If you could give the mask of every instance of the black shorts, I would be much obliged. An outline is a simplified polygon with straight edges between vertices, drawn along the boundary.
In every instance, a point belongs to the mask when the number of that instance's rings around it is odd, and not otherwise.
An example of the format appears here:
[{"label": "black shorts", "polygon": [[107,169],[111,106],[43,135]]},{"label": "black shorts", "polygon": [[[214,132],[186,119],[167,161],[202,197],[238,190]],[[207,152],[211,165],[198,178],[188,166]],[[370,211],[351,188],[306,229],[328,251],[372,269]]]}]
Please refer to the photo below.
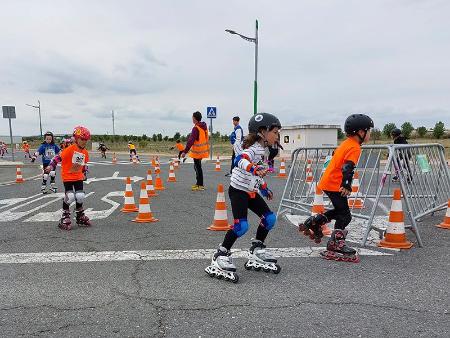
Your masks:
[{"label": "black shorts", "polygon": [[81,180],[82,181],[77,181],[63,182],[64,188],[65,188],[65,192],[70,191],[83,191],[83,181]]},{"label": "black shorts", "polygon": [[267,204],[261,196],[257,192],[254,198],[251,198],[247,192],[240,190],[230,186],[228,191],[232,207],[233,218],[238,219],[247,218],[248,212],[248,208],[258,216],[261,217],[267,213],[271,211]]}]

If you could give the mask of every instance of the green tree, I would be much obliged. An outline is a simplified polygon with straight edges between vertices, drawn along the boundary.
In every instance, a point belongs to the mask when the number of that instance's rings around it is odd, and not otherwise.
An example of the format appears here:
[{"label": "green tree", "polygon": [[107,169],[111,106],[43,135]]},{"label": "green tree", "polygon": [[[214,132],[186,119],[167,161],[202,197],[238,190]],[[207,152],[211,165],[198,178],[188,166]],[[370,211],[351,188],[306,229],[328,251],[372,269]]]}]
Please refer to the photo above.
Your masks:
[{"label": "green tree", "polygon": [[177,131],[174,136],[173,138],[175,141],[179,139],[180,139],[181,135],[180,132]]},{"label": "green tree", "polygon": [[409,138],[410,138],[411,134],[414,129],[414,128],[411,122],[404,122],[401,126],[401,130],[404,137]]},{"label": "green tree", "polygon": [[344,139],[345,135],[342,130],[341,128],[338,128],[337,132],[337,136],[339,140],[340,140]]},{"label": "green tree", "polygon": [[181,142],[186,142],[187,141],[187,137],[183,135],[180,137]]},{"label": "green tree", "polygon": [[395,124],[396,123],[390,123],[386,124],[383,128],[383,134],[389,138],[390,136],[391,138],[391,132],[396,128],[397,128]]},{"label": "green tree", "polygon": [[154,134],[152,136],[152,141],[155,142],[158,140],[157,136],[158,135]]},{"label": "green tree", "polygon": [[427,132],[427,128],[423,126],[422,126],[420,127],[419,127],[416,129],[417,133],[421,138],[425,137]]},{"label": "green tree", "polygon": [[163,139],[163,137],[161,133],[158,133],[157,135],[157,139],[160,143]]},{"label": "green tree", "polygon": [[140,140],[142,141],[139,141],[139,147],[142,148],[146,148],[148,144],[148,142],[144,140]]},{"label": "green tree", "polygon": [[163,140],[166,141],[168,141],[169,137],[168,136],[164,136]]},{"label": "green tree", "polygon": [[439,139],[444,135],[445,131],[445,127],[443,122],[439,121],[440,122],[437,122],[433,130],[433,136],[438,139]]},{"label": "green tree", "polygon": [[374,128],[371,133],[371,139],[374,141],[380,140],[382,135],[381,131],[377,128]]},{"label": "green tree", "polygon": [[147,141],[148,139],[147,135],[145,134],[143,134],[141,138],[142,140]]}]

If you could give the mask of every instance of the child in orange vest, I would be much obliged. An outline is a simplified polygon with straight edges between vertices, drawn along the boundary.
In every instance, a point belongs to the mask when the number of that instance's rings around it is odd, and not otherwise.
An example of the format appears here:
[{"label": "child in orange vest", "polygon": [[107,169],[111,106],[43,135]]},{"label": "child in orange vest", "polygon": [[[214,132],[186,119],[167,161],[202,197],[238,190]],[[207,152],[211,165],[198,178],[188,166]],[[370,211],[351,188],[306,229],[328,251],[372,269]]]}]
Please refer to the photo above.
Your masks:
[{"label": "child in orange vest", "polygon": [[[179,139],[175,141],[177,142],[176,143],[175,146],[171,147],[170,150],[177,148],[178,152],[179,151],[178,155],[178,159],[180,159],[182,155],[185,148]],[[186,160],[186,158],[183,158],[183,162],[187,161]]]},{"label": "child in orange vest", "polygon": [[305,222],[299,225],[299,230],[314,239],[316,243],[320,243],[322,236],[323,238],[322,226],[334,219],[335,223],[334,230],[327,244],[327,250],[321,253],[325,259],[359,262],[359,258],[356,254],[356,250],[347,246],[344,242],[348,231],[344,229],[350,222],[352,217],[349,207],[347,198],[352,191],[352,181],[355,167],[359,159],[361,152],[361,144],[369,141],[371,128],[373,128],[374,124],[371,118],[362,114],[353,114],[348,117],[345,122],[344,128],[347,138],[335,151],[333,156],[322,177],[317,186],[331,199],[334,209],[329,210],[324,213],[309,217]]},{"label": "child in orange vest", "polygon": [[63,213],[60,221],[58,227],[63,230],[71,230],[70,203],[76,202],[76,223],[80,226],[91,226],[91,222],[84,212],[83,205],[85,197],[85,193],[83,189],[83,182],[87,168],[87,164],[89,160],[89,154],[85,148],[88,140],[90,139],[90,133],[88,129],[78,125],[74,130],[73,135],[75,142],[63,150],[60,155],[55,156],[45,170],[48,173],[56,168],[57,164],[61,161],[61,174],[65,190],[65,196],[63,200]]},{"label": "child in orange vest", "polygon": [[27,155],[31,160],[32,156],[30,154],[30,146],[27,141],[23,141],[22,148],[25,154],[24,156],[26,159]]}]

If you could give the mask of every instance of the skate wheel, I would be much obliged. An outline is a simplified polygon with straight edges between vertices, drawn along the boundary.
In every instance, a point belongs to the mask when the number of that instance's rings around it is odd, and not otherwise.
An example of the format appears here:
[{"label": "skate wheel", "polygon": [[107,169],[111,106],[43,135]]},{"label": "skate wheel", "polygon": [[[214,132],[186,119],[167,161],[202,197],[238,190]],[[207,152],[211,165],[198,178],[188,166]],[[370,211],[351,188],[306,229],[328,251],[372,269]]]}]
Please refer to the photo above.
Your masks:
[{"label": "skate wheel", "polygon": [[273,270],[273,273],[276,274],[280,273],[281,269],[281,266],[277,264],[275,264],[276,270]]},{"label": "skate wheel", "polygon": [[224,276],[220,275],[215,276],[218,277],[216,278],[220,280],[223,279]]},{"label": "skate wheel", "polygon": [[231,279],[227,276],[225,276],[224,279],[226,281],[230,281]]},{"label": "skate wheel", "polygon": [[256,271],[260,271],[261,269],[261,267],[254,267],[255,272]]},{"label": "skate wheel", "polygon": [[234,278],[231,280],[233,283],[237,283],[239,280],[239,276],[236,274],[234,274]]},{"label": "skate wheel", "polygon": [[317,244],[321,243],[321,238],[319,238],[315,237],[314,240],[315,243]]},{"label": "skate wheel", "polygon": [[264,273],[265,272],[268,273],[272,270],[268,268],[267,268],[263,268]]},{"label": "skate wheel", "polygon": [[248,263],[245,263],[244,268],[247,270],[251,270],[252,267],[248,265],[246,264]]},{"label": "skate wheel", "polygon": [[304,224],[300,224],[298,225],[299,229],[299,232],[301,232],[305,231],[306,227],[305,228]]},{"label": "skate wheel", "polygon": [[303,233],[304,233],[305,236],[310,236],[311,235],[311,231],[309,229],[305,229]]},{"label": "skate wheel", "polygon": [[211,272],[208,272],[209,277],[214,278],[215,277],[215,273]]}]

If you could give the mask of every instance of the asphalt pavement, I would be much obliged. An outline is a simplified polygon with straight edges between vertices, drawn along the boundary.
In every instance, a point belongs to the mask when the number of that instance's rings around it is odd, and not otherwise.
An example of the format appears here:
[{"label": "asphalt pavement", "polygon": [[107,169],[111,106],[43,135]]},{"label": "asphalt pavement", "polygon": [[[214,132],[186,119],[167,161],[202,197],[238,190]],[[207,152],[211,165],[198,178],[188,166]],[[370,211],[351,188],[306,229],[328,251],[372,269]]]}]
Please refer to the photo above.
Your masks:
[{"label": "asphalt pavement", "polygon": [[[318,258],[316,244],[299,234],[291,222],[282,217],[265,242],[269,248],[276,248],[281,252],[279,260],[282,270],[280,274],[244,270],[245,258],[238,254],[235,260],[240,278],[237,284],[211,278],[203,270],[209,263],[210,254],[222,241],[224,233],[205,230],[212,223],[218,182],[228,187],[229,179],[224,176],[230,162],[222,163],[222,172],[214,172],[215,162],[204,163],[206,192],[193,192],[189,189],[194,182],[193,164],[186,163],[176,171],[177,183],[166,183],[168,172],[167,158],[162,158],[162,176],[166,189],[151,199],[151,210],[160,222],[145,224],[130,222],[137,215],[120,213],[125,185],[124,177],[135,177],[133,188],[136,204],[139,199],[139,185],[150,166],[147,162],[136,165],[129,164],[126,157],[119,157],[119,164],[93,156],[85,191],[88,195],[84,205],[92,217],[93,226],[89,228],[74,227],[70,232],[59,230],[57,224],[61,207],[62,185],[58,174],[58,194],[40,195],[40,178],[23,183],[0,186],[0,324],[3,337],[32,336],[55,337],[312,337],[346,336],[355,337],[406,336],[447,337],[450,330],[450,251],[448,247],[450,232],[435,227],[444,217],[443,211],[428,217],[419,225],[425,247],[402,251],[384,250],[369,246],[358,264],[328,261]],[[272,176],[267,179],[276,196],[269,204],[276,212],[285,181]],[[259,220],[252,214],[249,219],[252,229],[235,244],[236,249],[247,250]],[[415,241],[414,235],[408,232],[410,241]],[[227,219],[232,220],[230,207]]]}]

